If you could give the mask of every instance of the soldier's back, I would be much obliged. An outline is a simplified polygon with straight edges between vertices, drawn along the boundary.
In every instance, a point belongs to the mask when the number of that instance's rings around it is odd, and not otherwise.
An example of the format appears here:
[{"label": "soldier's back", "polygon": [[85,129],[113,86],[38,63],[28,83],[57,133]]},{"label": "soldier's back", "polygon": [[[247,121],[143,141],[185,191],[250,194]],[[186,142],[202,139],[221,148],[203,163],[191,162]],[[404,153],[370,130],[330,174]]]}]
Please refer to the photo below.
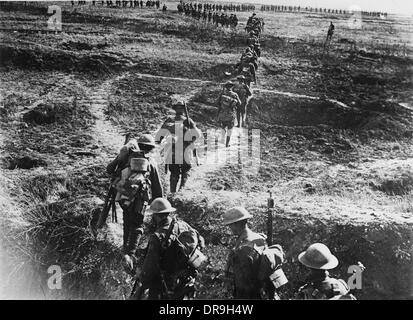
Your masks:
[{"label": "soldier's back", "polygon": [[297,294],[296,298],[306,300],[319,300],[336,299],[340,297],[347,296],[350,300],[353,296],[349,294],[349,288],[344,280],[328,277],[323,280],[319,281],[315,281],[307,284],[300,288]]}]

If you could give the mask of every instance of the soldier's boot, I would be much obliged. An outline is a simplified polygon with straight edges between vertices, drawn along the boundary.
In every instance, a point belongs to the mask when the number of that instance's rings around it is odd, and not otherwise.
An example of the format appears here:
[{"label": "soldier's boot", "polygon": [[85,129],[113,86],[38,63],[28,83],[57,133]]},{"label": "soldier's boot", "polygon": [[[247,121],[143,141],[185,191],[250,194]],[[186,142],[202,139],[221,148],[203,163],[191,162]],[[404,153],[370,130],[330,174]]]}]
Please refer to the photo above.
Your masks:
[{"label": "soldier's boot", "polygon": [[179,180],[179,176],[171,174],[170,179],[170,189],[171,193],[175,193],[177,188],[177,185]]},{"label": "soldier's boot", "polygon": [[227,133],[226,142],[226,147],[229,147],[230,145],[230,141],[232,133],[232,129],[229,129]]}]

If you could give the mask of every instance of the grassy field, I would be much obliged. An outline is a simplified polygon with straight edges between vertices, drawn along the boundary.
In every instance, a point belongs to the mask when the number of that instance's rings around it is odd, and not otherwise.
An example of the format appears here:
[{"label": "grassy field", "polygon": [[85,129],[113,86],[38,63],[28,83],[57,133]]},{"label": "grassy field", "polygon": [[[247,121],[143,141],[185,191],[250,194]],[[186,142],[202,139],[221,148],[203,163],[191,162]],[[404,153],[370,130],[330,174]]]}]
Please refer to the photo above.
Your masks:
[{"label": "grassy field", "polygon": [[[88,222],[93,211],[102,204],[108,180],[104,168],[122,145],[122,133],[154,132],[171,112],[168,104],[171,94],[188,96],[191,115],[204,132],[216,128],[214,102],[226,77],[223,73],[238,60],[246,44],[245,24],[250,12],[239,13],[240,25],[234,30],[212,27],[170,10],[166,13],[149,9],[121,9],[86,6],[72,8],[68,2],[63,5],[63,33],[38,32],[47,28],[47,2],[34,6],[0,10],[1,134],[0,142],[2,166],[0,174],[1,242],[1,296],[48,299],[125,299],[131,287],[132,278],[123,272],[119,247],[120,225],[109,223],[102,237],[96,242],[88,232]],[[227,162],[205,163],[195,168],[185,189],[170,198],[182,217],[198,228],[207,240],[206,253],[212,262],[200,274],[199,298],[220,299],[228,296],[219,277],[226,259],[228,230],[221,225],[222,214],[230,205],[244,205],[253,213],[252,228],[265,233],[267,191],[272,191],[276,204],[273,238],[287,251],[286,273],[290,281],[281,294],[287,299],[303,283],[304,274],[296,259],[298,254],[313,242],[325,242],[342,262],[334,273],[347,280],[347,267],[360,261],[367,267],[363,280],[363,289],[355,294],[361,299],[412,299],[412,279],[413,171],[412,66],[411,19],[395,16],[385,19],[365,18],[361,29],[350,28],[348,17],[303,13],[257,13],[265,19],[258,79],[249,108],[248,127],[260,130],[259,169],[250,171],[247,164],[237,161],[237,145],[232,148]],[[64,274],[62,290],[48,290],[49,265],[60,265]],[[336,31],[328,52],[323,53],[323,42],[330,20],[336,25]],[[208,150],[206,156],[224,158],[225,150]],[[168,188],[168,176],[162,174],[163,184]],[[168,3],[168,9],[176,9],[176,3]],[[234,141],[242,135],[236,131]],[[239,150],[248,153],[243,145]]]}]

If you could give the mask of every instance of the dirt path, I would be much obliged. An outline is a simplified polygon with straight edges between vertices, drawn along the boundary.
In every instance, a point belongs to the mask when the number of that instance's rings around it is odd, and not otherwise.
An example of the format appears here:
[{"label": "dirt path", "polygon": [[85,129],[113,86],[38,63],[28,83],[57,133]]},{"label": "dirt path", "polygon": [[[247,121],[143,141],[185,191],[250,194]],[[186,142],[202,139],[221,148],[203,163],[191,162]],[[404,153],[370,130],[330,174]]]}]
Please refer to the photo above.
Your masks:
[{"label": "dirt path", "polygon": [[[112,83],[124,77],[126,75],[122,75],[106,81],[97,87],[87,88],[88,93],[87,95],[88,99],[80,101],[80,103],[90,105],[90,111],[96,118],[94,126],[92,128],[92,135],[96,141],[97,145],[100,150],[98,159],[94,162],[98,162],[105,166],[111,158],[115,156],[124,143],[124,139],[120,131],[111,124],[110,120],[106,119],[105,110],[107,110],[109,103],[109,95]],[[122,247],[123,240],[122,236],[123,232],[122,227],[123,221],[120,207],[117,207],[117,213],[118,223],[114,223],[109,219],[107,223],[99,233],[98,240],[102,240],[107,241],[113,244],[118,248]]]}]

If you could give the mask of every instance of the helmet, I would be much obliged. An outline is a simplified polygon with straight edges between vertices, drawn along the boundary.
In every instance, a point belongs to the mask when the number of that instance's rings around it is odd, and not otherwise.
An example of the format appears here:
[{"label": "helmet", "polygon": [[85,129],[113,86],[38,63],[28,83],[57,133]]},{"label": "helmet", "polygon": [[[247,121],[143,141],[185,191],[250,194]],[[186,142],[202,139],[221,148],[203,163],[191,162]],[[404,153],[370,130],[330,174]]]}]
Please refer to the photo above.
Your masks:
[{"label": "helmet", "polygon": [[241,75],[240,75],[236,78],[239,80],[245,80],[246,79],[245,76]]},{"label": "helmet", "polygon": [[332,254],[327,246],[321,243],[316,243],[309,246],[307,250],[299,254],[298,259],[302,264],[310,268],[316,269],[327,270],[335,268],[338,264],[338,259]]},{"label": "helmet", "polygon": [[185,106],[185,102],[182,98],[178,97],[176,97],[176,96],[172,98],[172,108],[176,110],[177,109],[184,108]]},{"label": "helmet", "polygon": [[227,81],[224,85],[225,88],[233,87],[234,85],[234,83],[230,81]]},{"label": "helmet", "polygon": [[241,207],[234,207],[226,211],[223,217],[223,223],[224,225],[228,225],[236,222],[251,218],[252,216],[245,208]]},{"label": "helmet", "polygon": [[146,145],[150,146],[155,147],[155,141],[151,134],[144,134],[140,136],[138,140],[138,144]]},{"label": "helmet", "polygon": [[171,213],[176,211],[176,209],[172,207],[171,203],[166,199],[164,198],[156,198],[151,204],[149,210],[148,210],[150,213],[167,214]]}]

